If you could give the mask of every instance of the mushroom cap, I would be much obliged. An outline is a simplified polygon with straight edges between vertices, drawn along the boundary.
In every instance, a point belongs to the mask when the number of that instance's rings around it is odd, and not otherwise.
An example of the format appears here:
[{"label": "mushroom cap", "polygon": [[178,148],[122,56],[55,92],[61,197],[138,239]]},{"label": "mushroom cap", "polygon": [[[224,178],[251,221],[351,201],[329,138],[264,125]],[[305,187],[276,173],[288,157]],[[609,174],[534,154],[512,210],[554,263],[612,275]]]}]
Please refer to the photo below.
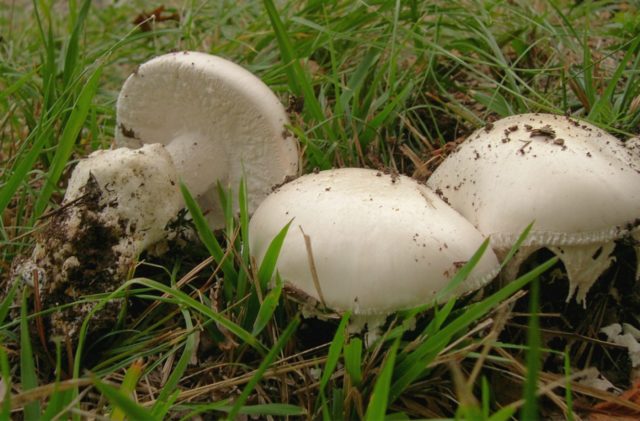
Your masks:
[{"label": "mushroom cap", "polygon": [[483,233],[491,237],[492,246],[498,251],[509,249],[527,225],[535,221],[533,228],[524,245],[547,247],[595,244],[617,239],[629,234],[638,224],[637,220],[640,216],[640,161],[634,158],[634,153],[619,140],[593,125],[563,116],[546,114],[525,114],[505,118],[472,133],[434,172],[427,184]]},{"label": "mushroom cap", "polygon": [[[349,168],[324,171],[304,176],[284,185],[264,200],[251,219],[249,233],[251,253],[261,262],[271,241],[286,224],[292,220],[277,262],[277,269],[284,281],[337,311],[351,310],[355,315],[386,315],[398,310],[430,303],[439,291],[445,287],[456,272],[477,250],[484,238],[473,226],[436,196],[431,190],[408,177],[384,175],[374,170]],[[487,249],[467,280],[460,285],[457,293],[463,294],[481,287],[495,275],[498,262],[493,252]],[[321,295],[315,287],[304,236],[309,237]]]},{"label": "mushroom cap", "polygon": [[249,210],[253,211],[273,188],[297,172],[298,160],[297,141],[284,127],[288,122],[287,114],[278,98],[261,80],[240,66],[219,57],[197,52],[176,52],[157,57],[141,65],[126,81],[117,100],[117,119],[116,144],[136,148],[147,143],[162,143],[169,150],[180,176],[199,201],[213,228],[224,227],[224,219],[217,201],[216,185],[218,181],[225,187],[237,188],[242,176],[246,178]]}]

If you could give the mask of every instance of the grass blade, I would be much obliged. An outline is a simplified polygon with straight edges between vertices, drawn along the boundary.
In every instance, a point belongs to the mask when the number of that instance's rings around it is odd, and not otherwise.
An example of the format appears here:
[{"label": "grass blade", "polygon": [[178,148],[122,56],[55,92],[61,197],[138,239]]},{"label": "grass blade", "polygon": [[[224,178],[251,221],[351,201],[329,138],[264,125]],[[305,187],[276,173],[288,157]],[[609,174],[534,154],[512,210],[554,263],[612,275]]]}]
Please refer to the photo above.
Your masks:
[{"label": "grass blade", "polygon": [[[42,135],[37,137],[28,153],[19,161],[11,175],[0,191],[0,212],[4,212],[4,211],[11,201],[15,193],[19,187],[28,177],[27,175],[34,165],[47,141],[47,136]],[[32,140],[31,136],[28,136],[27,141]]]},{"label": "grass blade", "polygon": [[0,324],[3,323],[10,310],[10,308],[14,301],[14,298],[18,288],[20,282],[23,281],[16,279],[13,282],[13,284],[7,293],[4,299],[0,305]]},{"label": "grass blade", "polygon": [[346,328],[350,318],[351,314],[350,312],[345,312],[337,329],[328,351],[327,359],[321,376],[319,387],[319,394],[323,394],[324,390],[330,379],[336,367],[344,345],[345,339]]},{"label": "grass blade", "polygon": [[94,386],[102,393],[113,406],[121,410],[129,420],[136,421],[147,421],[160,420],[154,417],[152,413],[132,400],[123,392],[105,383],[101,382],[98,378],[94,378],[93,381]]},{"label": "grass blade", "polygon": [[75,21],[74,27],[68,41],[63,74],[63,81],[65,86],[69,86],[73,78],[77,72],[78,64],[77,65],[79,54],[79,39],[87,16],[91,5],[91,0],[85,0],[82,5],[80,12]]},{"label": "grass blade", "polygon": [[627,64],[635,57],[637,48],[640,43],[640,36],[637,36],[633,43],[628,48],[625,54],[618,64],[614,73],[608,82],[607,87],[592,107],[588,115],[587,119],[601,121],[609,116],[603,113],[609,107],[611,107],[615,90],[619,86],[619,81],[623,78],[625,69],[627,68]]},{"label": "grass blade", "polygon": [[490,240],[488,237],[480,246],[465,265],[458,271],[444,289],[440,290],[436,295],[433,301],[436,302],[441,302],[445,297],[449,297],[468,276],[480,260],[484,254],[489,245]]},{"label": "grass blade", "polygon": [[236,291],[236,299],[241,299],[246,293],[248,281],[247,280],[248,275],[247,271],[249,267],[250,259],[249,236],[249,219],[248,201],[246,181],[244,177],[242,177],[240,183],[238,195],[238,199],[240,216],[240,231],[242,244],[241,253],[241,257],[244,270],[241,270],[238,276]]},{"label": "grass blade", "polygon": [[[74,378],[79,378],[86,335],[88,330],[90,319],[98,312],[111,300],[116,297],[121,295],[133,285],[138,284],[160,291],[174,297],[182,305],[192,308],[225,328],[254,349],[264,356],[266,348],[257,339],[244,329],[214,310],[202,303],[195,300],[183,292],[153,280],[142,278],[136,278],[126,282],[117,289],[99,301],[97,303],[93,309],[85,318],[80,329],[78,344],[76,348],[73,370],[73,374]],[[78,391],[77,387],[74,391],[76,397]]]},{"label": "grass blade", "polygon": [[[119,390],[123,394],[130,397],[135,389],[138,382],[143,372],[144,365],[141,360],[135,360],[127,370]],[[115,406],[110,418],[114,421],[124,421],[126,416],[123,410],[120,406]]]},{"label": "grass blade", "polygon": [[351,339],[344,347],[344,356],[345,368],[354,386],[359,386],[362,380],[362,350],[363,344],[361,339],[356,337]]},{"label": "grass blade", "polygon": [[539,419],[537,391],[539,372],[541,368],[540,361],[541,351],[540,353],[541,342],[538,316],[539,302],[539,284],[536,278],[531,284],[529,293],[530,307],[530,313],[527,334],[528,349],[526,357],[527,373],[524,388],[524,398],[525,402],[521,412],[521,419]]},{"label": "grass blade", "polygon": [[487,421],[506,421],[508,420],[513,419],[514,415],[516,411],[516,408],[512,406],[505,406],[496,412],[488,418],[487,417]]},{"label": "grass blade", "polygon": [[20,77],[17,81],[12,84],[8,86],[0,92],[0,101],[3,101],[11,95],[16,92],[20,90],[27,82],[31,81],[33,77],[37,72],[39,68],[34,68],[34,69],[26,73]]},{"label": "grass blade", "polygon": [[277,260],[278,258],[289,228],[291,224],[291,221],[286,224],[274,238],[271,242],[263,258],[258,271],[258,278],[262,291],[266,291],[271,280],[276,267]]},{"label": "grass blade", "polygon": [[60,385],[62,369],[62,349],[60,340],[56,340],[56,380],[53,392],[50,397],[47,407],[42,416],[42,420],[52,420],[71,402],[72,396],[72,391],[66,390],[60,390]]},{"label": "grass blade", "polygon": [[[318,389],[318,398],[316,401],[316,411],[319,406],[321,409],[324,420],[331,419],[327,406],[327,403],[325,395],[325,389],[336,367],[344,345],[346,328],[348,322],[350,317],[350,311],[343,314],[340,324],[337,329],[328,351],[327,359],[323,370]],[[334,404],[333,411],[335,419],[338,413],[341,413],[341,409],[336,409]],[[334,400],[334,403],[337,405],[340,399]],[[334,393],[338,393],[338,389],[334,389]]]},{"label": "grass blade", "polygon": [[283,282],[278,273],[276,271],[276,284],[274,288],[272,288],[266,296],[261,305],[253,326],[252,333],[255,337],[263,330],[271,319],[275,310],[278,305],[283,287]]},{"label": "grass blade", "polygon": [[396,355],[399,344],[399,337],[391,346],[374,387],[373,392],[371,395],[365,416],[366,421],[373,421],[385,419],[389,397],[392,377],[394,369]]},{"label": "grass blade", "polygon": [[[296,417],[307,415],[307,411],[303,408],[298,406],[287,404],[273,403],[275,404],[261,404],[244,406],[238,410],[238,414],[255,416]],[[210,413],[214,411],[229,412],[232,410],[232,406],[229,406],[225,401],[199,405],[195,407],[193,411],[190,412],[180,420],[184,421],[194,419],[196,415],[203,413]]]},{"label": "grass blade", "polygon": [[224,252],[210,228],[200,208],[197,203],[193,198],[185,184],[181,181],[180,188],[187,208],[193,219],[194,224],[201,240],[211,255],[222,266],[224,273],[232,276],[237,277],[237,273],[232,263],[224,257]]},{"label": "grass blade", "polygon": [[196,310],[205,316],[226,328],[230,332],[234,334],[240,339],[258,351],[264,353],[264,346],[253,336],[248,332],[222,315],[203,304],[195,300],[183,292],[169,287],[153,280],[141,278],[137,278],[126,283],[117,290],[122,290],[126,286],[136,283],[153,288],[165,293],[173,296],[187,306]]},{"label": "grass blade", "polygon": [[0,408],[0,421],[11,421],[11,377],[8,356],[4,346],[0,345],[0,371],[1,379],[3,383],[5,390],[4,396],[2,396],[2,404]]},{"label": "grass blade", "polygon": [[264,0],[264,4],[276,36],[279,47],[282,60],[285,64],[285,69],[291,89],[296,96],[303,96],[305,101],[305,110],[309,110],[309,115],[318,122],[324,121],[324,114],[314,91],[311,83],[295,54],[292,43],[280,18],[277,10],[272,0]]},{"label": "grass blade", "polygon": [[287,343],[290,338],[297,328],[300,322],[299,316],[296,316],[282,333],[273,347],[265,357],[256,371],[254,375],[244,388],[241,394],[236,400],[227,417],[228,420],[234,420],[244,405],[250,394],[262,377],[264,373]]},{"label": "grass blade", "polygon": [[[25,391],[36,388],[38,383],[30,339],[31,336],[29,331],[27,307],[27,291],[25,288],[23,292],[20,321],[20,362],[21,384],[22,390]],[[25,405],[24,410],[24,418],[28,420],[35,420],[40,418],[40,405],[38,401],[34,401]]]},{"label": "grass blade", "polygon": [[100,65],[93,73],[82,89],[72,111],[61,136],[58,142],[57,148],[48,173],[46,183],[39,195],[34,208],[34,217],[38,217],[43,213],[71,155],[78,136],[86,119],[97,89],[102,69]]},{"label": "grass blade", "polygon": [[[180,358],[176,364],[166,382],[163,386],[157,399],[152,409],[152,414],[159,419],[164,419],[166,414],[170,407],[166,405],[170,400],[171,396],[176,392],[179,382],[186,370],[189,362],[191,360],[196,344],[196,333],[192,332],[186,337],[184,349]],[[181,310],[185,323],[186,331],[193,331],[193,325],[190,314],[185,308]]]}]

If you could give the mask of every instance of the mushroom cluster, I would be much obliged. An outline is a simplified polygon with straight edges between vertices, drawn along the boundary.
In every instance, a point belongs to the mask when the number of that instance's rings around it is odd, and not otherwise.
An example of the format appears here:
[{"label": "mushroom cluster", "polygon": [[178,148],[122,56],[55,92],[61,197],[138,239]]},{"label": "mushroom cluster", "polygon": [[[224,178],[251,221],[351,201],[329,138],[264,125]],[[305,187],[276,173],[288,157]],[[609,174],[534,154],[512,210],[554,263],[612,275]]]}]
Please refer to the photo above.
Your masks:
[{"label": "mushroom cluster", "polygon": [[[522,263],[538,249],[546,248],[557,254],[565,266],[570,283],[568,300],[575,294],[577,301],[585,304],[587,291],[612,262],[612,252],[617,240],[629,239],[636,245],[640,237],[640,164],[637,140],[623,143],[595,126],[562,116],[543,114],[526,114],[505,118],[475,132],[444,160],[425,186],[403,176],[388,177],[369,170],[342,169],[307,175],[283,186],[266,199],[256,212],[250,224],[250,248],[260,263],[270,241],[284,225],[292,220],[277,265],[282,278],[313,298],[338,311],[351,310],[359,323],[379,324],[389,314],[397,310],[428,302],[445,286],[459,264],[467,260],[485,237],[489,237],[496,255],[503,259],[527,226],[534,222],[533,228],[514,259],[505,268],[504,277],[514,279]],[[468,292],[480,287],[495,274],[498,259],[493,253],[485,256],[458,293]]]},{"label": "mushroom cluster", "polygon": [[[177,183],[181,178],[198,200],[214,230],[225,223],[215,195],[216,184],[235,187],[242,177],[246,178],[250,213],[250,249],[260,263],[271,241],[286,224],[292,221],[276,267],[285,282],[335,311],[353,311],[355,324],[375,329],[392,312],[446,298],[440,294],[488,236],[492,244],[455,293],[464,294],[478,289],[496,275],[499,261],[533,220],[535,225],[516,258],[506,267],[506,277],[514,278],[523,260],[542,247],[560,256],[570,279],[569,295],[584,303],[588,289],[610,265],[616,241],[627,238],[640,242],[640,141],[623,143],[598,128],[567,117],[543,114],[529,114],[505,118],[475,132],[440,165],[425,186],[407,177],[362,169],[339,169],[310,174],[287,183],[299,169],[297,143],[287,129],[287,114],[275,94],[250,72],[221,58],[195,52],[179,52],[158,57],[140,66],[126,81],[117,100],[117,149],[96,152],[76,166],[61,208],[51,219],[50,228],[61,235],[42,235],[30,259],[21,266],[24,280],[38,285],[49,305],[67,302],[87,293],[81,283],[89,277],[88,285],[101,284],[102,291],[112,291],[125,279],[140,253],[166,236],[165,227],[183,206]],[[70,319],[81,320],[91,307],[73,307]],[[59,324],[58,333],[72,334],[69,327]]]},{"label": "mushroom cluster", "polygon": [[[262,81],[240,66],[215,56],[192,52],[179,52],[158,57],[140,66],[125,82],[117,101],[117,149],[97,151],[78,163],[73,172],[60,210],[53,212],[30,257],[15,269],[28,284],[37,283],[47,307],[74,301],[86,294],[112,291],[123,283],[141,252],[166,237],[166,226],[184,206],[178,185],[180,178],[198,199],[214,230],[224,225],[215,190],[216,185],[236,187],[243,176],[246,181],[249,210],[253,210],[272,189],[297,173],[298,160],[297,143],[286,128],[288,121],[286,111],[276,96]],[[53,333],[73,336],[83,319],[93,307],[91,302],[56,313],[51,319]]]},{"label": "mushroom cluster", "polygon": [[613,261],[611,254],[617,240],[632,237],[638,238],[640,231],[640,161],[632,143],[627,145],[595,126],[564,116],[544,114],[525,114],[505,118],[474,132],[442,163],[426,183],[483,233],[491,238],[492,248],[502,257],[512,246],[523,229],[533,221],[534,227],[515,258],[506,270],[506,276],[511,279],[516,275],[520,264],[539,248],[547,248],[557,255],[564,264],[570,284],[568,300],[575,294],[577,301],[584,304],[588,290]]}]

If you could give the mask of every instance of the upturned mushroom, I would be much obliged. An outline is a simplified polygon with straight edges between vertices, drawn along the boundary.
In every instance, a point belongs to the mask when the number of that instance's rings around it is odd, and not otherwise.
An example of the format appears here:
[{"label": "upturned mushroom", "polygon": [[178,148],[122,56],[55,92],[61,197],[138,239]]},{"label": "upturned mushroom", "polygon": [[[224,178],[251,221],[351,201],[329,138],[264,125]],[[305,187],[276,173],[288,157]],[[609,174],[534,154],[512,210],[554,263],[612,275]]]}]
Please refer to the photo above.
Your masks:
[{"label": "upturned mushroom", "polygon": [[[125,148],[97,151],[78,163],[72,174],[61,207],[45,217],[46,223],[38,235],[36,246],[30,258],[21,264],[18,270],[24,280],[32,286],[37,283],[43,308],[74,302],[87,295],[110,292],[118,288],[127,277],[141,252],[153,244],[165,238],[165,227],[176,215],[183,205],[177,182],[178,176],[168,153],[160,144],[154,144],[135,150]],[[51,335],[64,335],[74,339],[84,318],[94,307],[93,303],[85,302],[54,313],[50,316]],[[110,325],[116,317],[120,303],[111,302],[101,314],[101,320]],[[93,327],[105,326],[97,320]]]},{"label": "upturned mushroom", "polygon": [[[292,221],[277,261],[277,269],[284,282],[337,312],[350,310],[356,327],[367,323],[371,332],[390,314],[399,310],[430,303],[478,248],[485,238],[473,226],[426,187],[405,176],[385,175],[374,170],[346,168],[306,175],[280,187],[261,204],[251,219],[249,230],[250,250],[260,263],[271,241],[288,222]],[[457,293],[464,294],[480,288],[496,274],[498,260],[488,248],[465,282],[459,286]]]},{"label": "upturned mushroom", "polygon": [[116,145],[137,148],[146,143],[161,143],[166,147],[172,157],[180,176],[199,202],[213,229],[225,226],[222,211],[217,203],[216,183],[236,188],[244,175],[246,180],[249,212],[253,211],[272,189],[297,173],[298,159],[297,142],[286,128],[288,121],[287,113],[277,97],[261,80],[240,66],[216,56],[194,52],[178,52],[157,57],[141,65],[126,81],[117,100],[117,122]]},{"label": "upturned mushroom", "polygon": [[491,238],[491,243],[498,256],[505,255],[527,224],[534,222],[533,229],[507,271],[507,277],[513,277],[524,260],[538,249],[547,248],[557,255],[565,266],[570,283],[568,300],[575,294],[577,301],[584,304],[588,290],[613,261],[611,254],[617,240],[634,236],[638,238],[640,219],[640,161],[634,158],[634,152],[617,139],[595,126],[564,116],[544,114],[526,114],[504,118],[472,133],[439,167],[426,183],[483,233]]},{"label": "upturned mushroom", "polygon": [[[39,287],[45,306],[65,303],[88,294],[112,291],[121,285],[139,254],[153,244],[165,238],[165,227],[184,205],[177,185],[180,177],[200,200],[213,228],[223,227],[223,219],[214,194],[216,183],[237,187],[242,176],[246,177],[249,209],[253,210],[272,188],[297,172],[297,142],[286,129],[287,115],[279,100],[268,87],[248,71],[224,59],[200,53],[183,52],[161,56],[142,65],[127,79],[118,98],[116,142],[123,148],[95,152],[88,158],[80,161],[74,170],[61,208],[53,214],[31,257],[17,269],[27,283]],[[91,304],[75,307],[52,316],[53,333],[73,335],[83,318],[92,308]]]}]

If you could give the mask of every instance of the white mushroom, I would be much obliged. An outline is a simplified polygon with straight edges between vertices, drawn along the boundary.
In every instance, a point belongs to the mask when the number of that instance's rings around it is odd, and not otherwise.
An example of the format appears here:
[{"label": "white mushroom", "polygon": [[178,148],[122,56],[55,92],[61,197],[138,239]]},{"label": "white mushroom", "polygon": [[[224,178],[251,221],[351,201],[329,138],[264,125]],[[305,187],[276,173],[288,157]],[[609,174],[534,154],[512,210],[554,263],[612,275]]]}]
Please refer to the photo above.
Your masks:
[{"label": "white mushroom", "polygon": [[575,294],[578,302],[585,302],[587,291],[612,262],[611,253],[617,240],[629,235],[637,235],[640,215],[640,161],[617,139],[595,126],[566,117],[546,114],[527,114],[504,118],[473,133],[437,169],[426,183],[482,232],[491,237],[492,246],[499,256],[507,252],[526,226],[535,220],[533,229],[510,268],[510,276],[514,276],[520,263],[538,249],[547,247],[563,261],[570,283],[568,300]]},{"label": "white mushroom", "polygon": [[[477,250],[484,238],[472,225],[442,201],[428,188],[407,177],[384,175],[373,170],[351,168],[325,171],[307,175],[284,185],[264,200],[250,222],[250,250],[260,263],[271,241],[286,224],[293,219],[277,262],[277,269],[284,281],[335,311],[351,310],[357,322],[368,323],[370,329],[396,311],[432,302],[457,271]],[[466,281],[456,291],[461,294],[479,289],[495,275],[498,264],[495,254],[487,250]],[[309,245],[304,241],[308,235]]]},{"label": "white mushroom", "polygon": [[[30,259],[22,263],[17,270],[32,287],[37,282],[44,308],[74,301],[87,295],[113,291],[125,281],[140,253],[153,244],[165,238],[165,227],[184,205],[177,183],[177,174],[169,155],[162,145],[154,144],[135,150],[125,148],[97,151],[79,162],[73,172],[61,207],[46,217],[46,223],[39,232],[35,248]],[[84,318],[93,308],[93,304],[85,303],[51,314],[52,335],[68,335],[73,338]],[[117,313],[118,304],[110,303],[110,316],[106,316],[105,323],[112,323]]]},{"label": "white mushroom", "polygon": [[222,212],[217,203],[216,182],[236,189],[242,176],[246,178],[250,213],[274,187],[297,173],[298,155],[296,141],[284,126],[288,123],[287,114],[276,96],[265,84],[248,71],[233,63],[218,57],[196,52],[177,52],[157,57],[141,65],[125,82],[117,101],[117,122],[116,141],[118,145],[136,148],[146,143],[160,143],[165,145],[172,157],[180,176],[199,201],[213,228],[224,227]]}]

